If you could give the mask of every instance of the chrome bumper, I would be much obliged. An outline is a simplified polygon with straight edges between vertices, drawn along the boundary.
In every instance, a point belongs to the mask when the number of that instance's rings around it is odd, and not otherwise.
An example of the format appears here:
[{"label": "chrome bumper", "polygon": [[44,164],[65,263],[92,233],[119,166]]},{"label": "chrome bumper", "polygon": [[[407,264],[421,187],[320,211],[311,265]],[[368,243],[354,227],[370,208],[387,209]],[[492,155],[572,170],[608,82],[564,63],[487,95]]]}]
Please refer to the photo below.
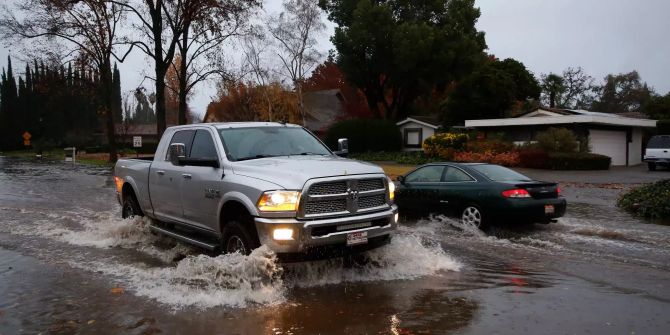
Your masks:
[{"label": "chrome bumper", "polygon": [[[343,217],[314,220],[303,220],[292,218],[267,218],[255,217],[255,223],[261,244],[267,245],[271,249],[277,253],[298,253],[307,251],[310,247],[336,245],[346,245],[347,237],[348,233],[365,231],[369,240],[373,238],[393,234],[397,226],[396,216],[398,207],[394,205],[384,211],[374,213]],[[337,231],[320,236],[312,236],[312,230],[316,228],[331,227],[376,221],[378,220],[387,220],[388,223],[382,226],[374,226],[356,229],[341,231]],[[294,229],[293,240],[283,241],[278,241],[273,239],[273,230],[276,228],[291,228]]]}]

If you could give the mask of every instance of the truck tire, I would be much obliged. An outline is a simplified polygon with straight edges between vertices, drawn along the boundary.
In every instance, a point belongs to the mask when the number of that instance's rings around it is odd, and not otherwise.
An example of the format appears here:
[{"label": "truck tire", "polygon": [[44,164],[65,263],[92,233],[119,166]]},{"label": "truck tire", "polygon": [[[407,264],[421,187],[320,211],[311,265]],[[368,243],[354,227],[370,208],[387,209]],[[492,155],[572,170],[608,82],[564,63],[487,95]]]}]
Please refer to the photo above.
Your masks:
[{"label": "truck tire", "polygon": [[651,162],[649,162],[648,165],[648,170],[651,171],[655,171],[656,169],[656,164]]},{"label": "truck tire", "polygon": [[124,197],[122,211],[122,219],[130,218],[136,216],[144,216],[144,215],[136,199],[134,194],[131,193]]},{"label": "truck tire", "polygon": [[238,220],[230,220],[224,227],[222,235],[221,247],[223,253],[233,253],[238,252],[245,255],[249,255],[253,249],[257,248],[260,246],[256,239],[250,233]]}]

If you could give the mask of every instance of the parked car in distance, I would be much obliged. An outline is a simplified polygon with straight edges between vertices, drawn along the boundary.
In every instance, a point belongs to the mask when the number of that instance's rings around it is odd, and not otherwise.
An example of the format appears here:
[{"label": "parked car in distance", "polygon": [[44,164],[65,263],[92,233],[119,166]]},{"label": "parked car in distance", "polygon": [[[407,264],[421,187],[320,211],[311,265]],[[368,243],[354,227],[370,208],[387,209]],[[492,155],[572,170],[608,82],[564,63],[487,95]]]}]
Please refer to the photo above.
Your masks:
[{"label": "parked car in distance", "polygon": [[566,200],[560,196],[560,190],[556,183],[536,181],[515,171],[498,165],[481,163],[446,163],[433,163],[421,166],[403,176],[398,177],[399,185],[396,191],[396,201],[401,215],[423,215],[431,213],[442,214],[459,218],[463,223],[473,225],[480,228],[488,224],[500,222],[525,223],[548,223],[564,215],[566,208]]},{"label": "parked car in distance", "polygon": [[394,185],[379,166],[339,157],[346,152],[346,139],[340,139],[338,152],[331,151],[313,134],[301,126],[266,122],[196,124],[168,128],[163,135],[153,158],[118,160],[113,171],[123,218],[142,214],[153,219],[151,230],[210,250],[247,253],[263,244],[280,255],[296,256],[300,254],[326,254],[325,249],[344,252],[366,250],[388,243],[396,228],[397,208],[394,204]]},{"label": "parked car in distance", "polygon": [[667,167],[670,166],[670,135],[655,135],[649,140],[645,151],[644,160],[648,165],[648,169],[651,171],[655,171],[657,166],[663,166]]}]

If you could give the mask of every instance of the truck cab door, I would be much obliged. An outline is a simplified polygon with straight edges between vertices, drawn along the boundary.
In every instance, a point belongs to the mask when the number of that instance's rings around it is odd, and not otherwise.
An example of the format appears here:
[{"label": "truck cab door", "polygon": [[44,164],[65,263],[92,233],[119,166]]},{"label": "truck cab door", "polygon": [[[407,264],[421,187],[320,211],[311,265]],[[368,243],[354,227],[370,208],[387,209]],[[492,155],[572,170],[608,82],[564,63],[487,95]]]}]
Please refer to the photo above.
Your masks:
[{"label": "truck cab door", "polygon": [[219,226],[218,217],[219,203],[224,192],[221,188],[223,184],[222,182],[223,172],[221,158],[223,153],[218,154],[214,139],[214,134],[205,129],[198,129],[195,134],[192,147],[189,155],[189,159],[201,160],[206,159],[218,159],[220,167],[216,168],[209,166],[187,166],[187,170],[183,174],[183,180],[181,198],[184,213],[183,217],[185,222],[203,229],[217,231]]},{"label": "truck cab door", "polygon": [[[149,187],[150,196],[155,215],[159,220],[176,221],[178,222],[182,221],[183,215],[181,193],[183,178],[182,174],[185,173],[185,167],[175,165],[171,163],[168,156],[169,150],[161,157],[156,157],[153,162],[149,173]],[[169,144],[178,143],[184,143],[187,154],[191,147],[196,130],[181,130],[175,132],[170,140]]]}]

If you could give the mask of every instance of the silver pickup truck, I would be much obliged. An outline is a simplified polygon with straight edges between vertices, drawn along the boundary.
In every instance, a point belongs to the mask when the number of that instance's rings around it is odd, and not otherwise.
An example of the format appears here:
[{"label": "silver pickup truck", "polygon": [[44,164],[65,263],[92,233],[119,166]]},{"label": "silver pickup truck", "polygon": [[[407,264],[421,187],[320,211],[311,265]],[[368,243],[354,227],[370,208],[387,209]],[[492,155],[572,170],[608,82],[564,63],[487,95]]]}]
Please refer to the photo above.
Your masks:
[{"label": "silver pickup truck", "polygon": [[213,251],[250,253],[252,249],[265,245],[280,255],[319,254],[333,250],[340,252],[367,250],[389,242],[397,224],[397,208],[393,203],[395,186],[378,166],[337,156],[347,152],[346,139],[340,139],[338,151],[334,153],[309,131],[300,126],[279,123],[248,122],[187,125],[167,128],[153,158],[119,160],[115,165],[114,176],[123,218],[144,214],[153,219],[152,230]]}]

